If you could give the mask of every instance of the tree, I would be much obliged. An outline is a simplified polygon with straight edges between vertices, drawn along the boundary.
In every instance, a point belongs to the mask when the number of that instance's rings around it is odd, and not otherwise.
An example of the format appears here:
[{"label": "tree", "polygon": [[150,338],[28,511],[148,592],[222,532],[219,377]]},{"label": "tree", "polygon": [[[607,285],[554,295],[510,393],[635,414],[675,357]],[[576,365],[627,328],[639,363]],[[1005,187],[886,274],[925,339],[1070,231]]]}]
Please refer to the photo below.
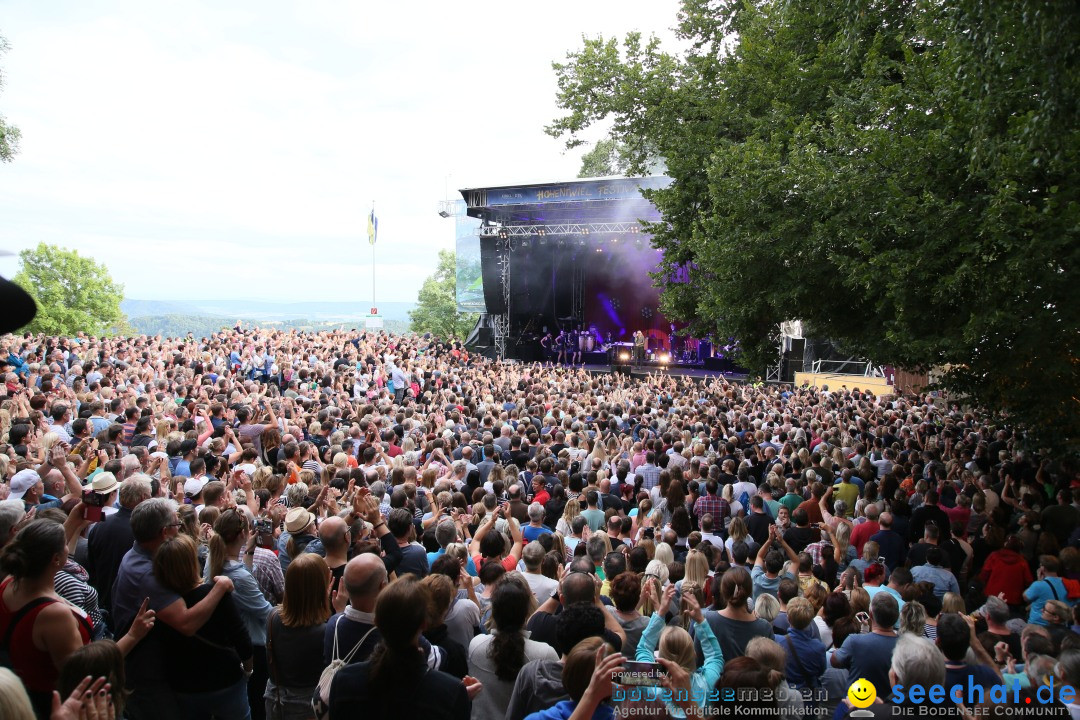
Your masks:
[{"label": "tree", "polygon": [[739,338],[745,363],[759,373],[775,360],[777,326],[784,319],[800,318],[818,334],[874,361],[912,369],[944,367],[943,387],[1028,428],[1030,440],[1066,447],[1080,439],[1080,297],[1069,280],[1080,258],[1080,6],[1068,2],[894,0],[818,3],[807,0],[684,0],[677,33],[689,50],[677,57],[633,33],[622,42],[594,38],[556,67],[562,115],[547,130],[575,146],[582,130],[600,121],[611,121],[611,137],[625,146],[631,172],[643,173],[649,149],[665,159],[672,186],[648,193],[663,217],[651,230],[665,260],[656,275],[665,311],[706,331]]},{"label": "tree", "polygon": [[[20,137],[20,132],[18,128],[8,123],[2,114],[0,117],[0,162],[10,162],[17,151]],[[5,38],[0,35],[0,56],[8,51],[9,45]],[[3,86],[4,74],[0,71],[0,90]]]},{"label": "tree", "polygon": [[619,156],[617,142],[613,139],[609,138],[598,141],[595,146],[582,157],[582,165],[578,174],[579,178],[601,177],[624,174],[626,167]]},{"label": "tree", "polygon": [[24,250],[20,254],[21,268],[13,280],[34,298],[38,308],[36,317],[26,329],[51,335],[73,335],[79,332],[98,334],[126,327],[126,318],[119,308],[123,298],[123,286],[113,281],[106,267],[90,258],[80,256],[78,252],[40,243],[37,248]]},{"label": "tree", "polygon": [[477,316],[473,313],[462,313],[457,311],[456,298],[456,253],[449,250],[439,250],[438,263],[435,273],[426,278],[419,292],[416,309],[409,312],[412,331],[419,333],[430,332],[439,337],[446,339],[453,337],[464,339],[475,323]]}]

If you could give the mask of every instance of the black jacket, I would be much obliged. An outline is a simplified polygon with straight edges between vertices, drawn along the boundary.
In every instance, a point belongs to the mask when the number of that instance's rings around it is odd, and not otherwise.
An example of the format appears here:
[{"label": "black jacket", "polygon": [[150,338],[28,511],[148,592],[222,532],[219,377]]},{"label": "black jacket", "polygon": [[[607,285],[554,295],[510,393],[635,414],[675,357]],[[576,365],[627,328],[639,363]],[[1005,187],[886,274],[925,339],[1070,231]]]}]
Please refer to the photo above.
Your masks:
[{"label": "black jacket", "polygon": [[84,566],[90,577],[90,583],[98,592],[99,607],[111,610],[111,597],[112,587],[123,557],[133,547],[134,539],[130,523],[132,510],[122,507],[116,513],[105,517],[104,521],[96,524],[92,527],[87,539],[87,560]]}]

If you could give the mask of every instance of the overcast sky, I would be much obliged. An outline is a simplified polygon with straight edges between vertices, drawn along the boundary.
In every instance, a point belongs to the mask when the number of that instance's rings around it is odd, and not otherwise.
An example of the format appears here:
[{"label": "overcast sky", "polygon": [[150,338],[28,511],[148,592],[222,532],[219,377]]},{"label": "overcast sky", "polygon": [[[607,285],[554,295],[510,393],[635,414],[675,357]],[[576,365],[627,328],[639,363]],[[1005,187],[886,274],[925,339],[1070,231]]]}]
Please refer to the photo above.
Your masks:
[{"label": "overcast sky", "polygon": [[[433,270],[437,249],[452,247],[452,222],[437,217],[438,203],[454,188],[573,178],[581,161],[541,130],[556,114],[553,62],[581,45],[581,35],[620,35],[633,28],[669,37],[679,4],[674,0],[619,2],[343,2],[107,0],[100,2],[6,0],[0,3],[0,32],[12,47],[0,60],[6,81],[0,96],[0,113],[22,130],[21,151],[10,164],[0,165],[0,249],[16,252],[42,241],[75,249],[105,263],[130,298],[176,300],[204,297],[274,300],[364,300],[371,296],[371,253],[366,240],[366,216],[374,200],[381,228],[376,253],[380,301],[414,301],[422,279]],[[18,270],[17,258],[0,258],[0,274],[10,277]]]}]

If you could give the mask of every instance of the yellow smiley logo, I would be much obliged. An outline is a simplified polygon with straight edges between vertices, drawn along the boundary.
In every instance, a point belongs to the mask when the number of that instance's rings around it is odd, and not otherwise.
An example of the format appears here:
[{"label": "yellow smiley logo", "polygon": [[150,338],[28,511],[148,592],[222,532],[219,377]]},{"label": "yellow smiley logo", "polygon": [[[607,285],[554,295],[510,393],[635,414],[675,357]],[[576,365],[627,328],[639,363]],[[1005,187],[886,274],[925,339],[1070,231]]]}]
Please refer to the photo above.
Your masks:
[{"label": "yellow smiley logo", "polygon": [[876,697],[876,688],[872,683],[865,679],[860,678],[848,688],[848,699],[851,704],[857,708],[867,708],[873,703]]}]

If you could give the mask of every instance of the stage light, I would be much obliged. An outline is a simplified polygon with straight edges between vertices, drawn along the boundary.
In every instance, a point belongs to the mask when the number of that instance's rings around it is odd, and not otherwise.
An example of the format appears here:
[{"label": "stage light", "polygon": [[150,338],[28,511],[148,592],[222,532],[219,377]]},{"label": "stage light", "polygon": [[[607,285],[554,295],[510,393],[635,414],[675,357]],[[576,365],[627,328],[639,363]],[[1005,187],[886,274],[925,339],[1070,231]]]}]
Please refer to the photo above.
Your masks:
[{"label": "stage light", "polygon": [[618,360],[623,363],[630,361],[630,357],[629,353],[625,352],[620,352],[619,357],[618,355]]},{"label": "stage light", "polygon": [[596,247],[596,252],[598,253],[602,253],[603,251],[603,249],[598,247],[597,249]]},{"label": "stage light", "polygon": [[618,238],[614,237],[610,239],[611,244],[617,244],[618,240]]},{"label": "stage light", "polygon": [[504,228],[499,228],[498,235],[499,239],[508,239],[509,235],[508,229]]},{"label": "stage light", "polygon": [[538,229],[537,233],[540,237],[544,237],[547,233],[546,228],[542,227]]},{"label": "stage light", "polygon": [[668,352],[663,352],[659,354],[657,358],[660,364],[665,365],[670,362],[670,356]]},{"label": "stage light", "polygon": [[581,232],[582,235],[587,236],[591,233],[588,227],[584,227]]}]

